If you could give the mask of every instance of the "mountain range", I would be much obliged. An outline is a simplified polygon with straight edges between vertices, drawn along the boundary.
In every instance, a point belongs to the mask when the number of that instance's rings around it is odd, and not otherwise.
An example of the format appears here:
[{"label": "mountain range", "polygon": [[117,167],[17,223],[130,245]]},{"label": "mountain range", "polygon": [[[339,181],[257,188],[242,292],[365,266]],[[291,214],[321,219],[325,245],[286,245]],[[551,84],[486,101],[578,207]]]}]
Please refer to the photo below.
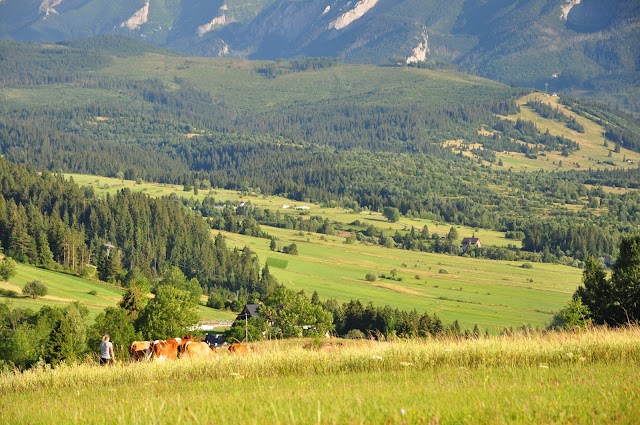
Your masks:
[{"label": "mountain range", "polygon": [[551,91],[571,90],[609,96],[630,110],[640,110],[638,91],[640,76],[640,2],[634,0],[273,0],[0,0],[0,38],[27,41],[56,41],[108,33],[125,34],[184,54],[202,56],[223,56],[269,60],[317,56],[335,56],[348,63],[403,64],[460,69],[509,84],[534,87]]}]

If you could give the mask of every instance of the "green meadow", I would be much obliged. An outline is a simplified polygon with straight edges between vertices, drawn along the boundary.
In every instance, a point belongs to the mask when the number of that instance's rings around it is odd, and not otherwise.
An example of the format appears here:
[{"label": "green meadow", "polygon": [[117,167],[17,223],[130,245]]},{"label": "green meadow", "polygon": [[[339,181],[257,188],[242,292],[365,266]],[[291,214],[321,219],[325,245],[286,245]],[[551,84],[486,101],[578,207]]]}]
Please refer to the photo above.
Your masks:
[{"label": "green meadow", "polygon": [[561,423],[600,424],[632,424],[640,413],[640,388],[637,384],[640,355],[640,332],[637,327],[615,330],[594,329],[576,333],[528,334],[467,340],[438,339],[383,342],[335,340],[330,350],[303,349],[304,345],[319,346],[308,340],[268,341],[254,344],[252,353],[245,356],[232,356],[225,350],[215,359],[188,360],[181,359],[159,363],[118,363],[112,367],[99,367],[94,358],[76,366],[63,365],[55,369],[34,369],[17,374],[7,373],[0,375],[0,414],[6,423],[163,424],[167,423],[320,424],[502,424]]},{"label": "green meadow", "polygon": [[[287,286],[310,294],[315,290],[323,298],[334,298],[342,302],[358,299],[365,303],[370,301],[377,305],[387,305],[406,310],[435,313],[447,324],[457,319],[463,328],[471,329],[475,324],[492,332],[499,332],[503,327],[528,325],[543,327],[549,323],[553,314],[564,306],[581,281],[581,269],[554,264],[536,263],[530,268],[522,268],[523,262],[498,261],[386,248],[358,243],[346,244],[344,238],[262,226],[262,230],[277,238],[279,247],[295,243],[299,254],[293,255],[270,251],[269,240],[224,232],[228,245],[240,248],[247,246],[257,253],[261,262],[270,264],[270,272]],[[374,273],[379,277],[374,283],[365,279],[367,273]]]},{"label": "green meadow", "polygon": [[[269,240],[223,232],[229,246],[243,247],[248,246],[258,255],[262,264],[268,263],[272,274],[281,282],[291,288],[311,293],[317,291],[322,298],[334,298],[343,303],[354,299],[406,310],[435,313],[447,324],[457,319],[463,328],[471,329],[475,324],[495,334],[505,327],[529,325],[542,328],[549,323],[554,312],[562,308],[581,281],[581,270],[561,265],[536,263],[530,268],[522,268],[523,262],[495,261],[386,248],[359,243],[347,244],[345,235],[330,236],[262,226],[263,230],[278,239],[278,250],[292,243],[297,243],[299,255],[289,255],[269,250]],[[17,275],[8,282],[0,282],[0,299],[7,299],[13,306],[37,310],[43,305],[64,305],[77,299],[89,308],[91,320],[106,307],[116,305],[122,294],[122,289],[105,283],[19,264]],[[249,201],[260,207],[306,215],[293,209],[283,210],[282,205],[297,205],[284,198],[213,189],[210,193],[184,192],[181,186],[149,183],[137,184],[131,181],[84,175],[70,175],[79,185],[93,187],[97,193],[112,193],[125,187],[155,196],[174,195],[201,198],[212,196],[223,201]],[[325,208],[316,204],[304,203],[311,208],[308,214],[319,215],[347,225],[357,219],[366,225],[370,223],[389,232],[427,225],[431,233],[447,234],[450,224],[404,218],[397,223],[390,223],[378,213],[356,213],[339,208]],[[500,232],[456,226],[461,237],[476,235],[487,245],[504,245],[518,242],[505,239]],[[22,287],[31,280],[41,280],[49,289],[48,296],[34,300],[21,296]],[[207,321],[234,319],[232,313],[200,307],[201,319]],[[364,278],[369,272],[378,275],[377,281],[369,282]]]},{"label": "green meadow", "polygon": [[[342,223],[345,228],[351,223],[358,219],[365,228],[370,224],[392,234],[397,230],[402,231],[408,231],[413,226],[417,231],[427,225],[430,235],[434,233],[442,236],[446,236],[452,225],[447,223],[437,222],[431,220],[403,217],[396,223],[391,223],[378,212],[356,212],[342,208],[330,208],[315,203],[294,201],[280,196],[241,192],[216,188],[209,190],[200,190],[196,196],[192,191],[184,191],[183,186],[150,182],[137,183],[134,181],[107,177],[78,174],[64,174],[79,185],[93,188],[95,193],[103,195],[107,193],[113,194],[125,188],[145,193],[152,197],[173,196],[186,199],[192,199],[202,201],[209,196],[220,202],[249,202],[261,209],[268,209],[274,212],[279,211],[283,214],[301,215],[304,219],[307,215],[320,216],[334,222]],[[506,246],[510,244],[517,247],[521,246],[520,240],[506,239],[504,232],[455,225],[460,237],[470,237],[474,235],[480,238],[485,245],[498,246]],[[308,211],[302,212],[294,208],[304,206],[309,207]],[[286,204],[290,208],[283,208]]]},{"label": "green meadow", "polygon": [[[78,301],[88,308],[91,320],[107,307],[116,305],[121,298],[124,290],[106,283],[87,279],[72,275],[48,270],[18,263],[16,275],[6,282],[0,282],[1,297],[0,301],[7,300],[13,308],[25,308],[38,311],[43,305],[54,306],[63,306],[74,301]],[[44,283],[48,290],[47,296],[35,299],[27,298],[22,295],[22,289],[25,284],[34,280],[39,280]]]}]

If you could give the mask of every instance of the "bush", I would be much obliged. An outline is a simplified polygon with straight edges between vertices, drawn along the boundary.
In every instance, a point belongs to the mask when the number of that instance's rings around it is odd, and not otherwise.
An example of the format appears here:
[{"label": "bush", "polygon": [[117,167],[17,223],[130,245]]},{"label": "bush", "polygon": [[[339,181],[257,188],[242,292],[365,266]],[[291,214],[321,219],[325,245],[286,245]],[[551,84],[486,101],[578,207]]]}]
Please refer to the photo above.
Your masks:
[{"label": "bush", "polygon": [[448,274],[448,271],[446,269],[442,268],[437,271],[441,274]]},{"label": "bush", "polygon": [[528,269],[532,269],[533,267],[534,266],[530,263],[524,263],[520,266],[523,268]]},{"label": "bush", "polygon": [[364,339],[367,337],[366,336],[361,330],[357,329],[352,329],[350,330],[349,330],[345,336],[347,337],[345,338],[356,339]]},{"label": "bush", "polygon": [[521,240],[525,238],[525,236],[524,232],[520,231],[507,231],[505,234],[505,238],[515,240]]},{"label": "bush", "polygon": [[587,306],[585,306],[582,302],[580,298],[569,301],[565,307],[555,314],[551,323],[548,329],[561,329],[570,330],[578,328],[585,328],[591,324],[591,319],[589,318],[591,314]]},{"label": "bush", "polygon": [[3,281],[7,281],[16,274],[17,268],[16,262],[12,259],[7,257],[0,263],[0,277]]},{"label": "bush", "polygon": [[377,279],[377,275],[374,273],[368,273],[365,277],[366,280],[370,282],[375,282]]},{"label": "bush", "polygon": [[298,255],[297,245],[295,243],[291,243],[293,244],[284,247],[283,249],[283,253],[291,255]]},{"label": "bush", "polygon": [[46,295],[48,291],[47,287],[39,280],[35,280],[28,283],[23,287],[22,292],[25,295],[33,299],[37,298],[37,297]]},{"label": "bush", "polygon": [[208,307],[221,310],[225,308],[225,300],[223,296],[219,294],[214,293],[209,295],[206,305]]},{"label": "bush", "polygon": [[90,293],[88,294],[95,296],[97,295],[97,291],[96,290],[92,290],[88,292]]}]

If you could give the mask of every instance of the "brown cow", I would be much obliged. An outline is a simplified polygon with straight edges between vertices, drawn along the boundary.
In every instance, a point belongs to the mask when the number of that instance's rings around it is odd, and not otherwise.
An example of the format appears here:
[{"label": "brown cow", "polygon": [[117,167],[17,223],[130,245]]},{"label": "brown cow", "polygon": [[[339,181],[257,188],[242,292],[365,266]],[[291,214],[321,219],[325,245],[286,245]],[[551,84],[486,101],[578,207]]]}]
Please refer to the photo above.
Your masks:
[{"label": "brown cow", "polygon": [[243,344],[239,343],[234,343],[229,346],[228,351],[231,353],[244,355],[249,353],[249,350],[247,346]]},{"label": "brown cow", "polygon": [[195,339],[190,335],[188,335],[183,338],[173,338],[166,340],[155,340],[152,344],[153,357],[158,361],[163,361],[167,359],[176,359],[179,351],[188,341],[192,341]]},{"label": "brown cow", "polygon": [[184,346],[180,354],[180,358],[209,358],[218,357],[216,350],[209,347],[209,345],[205,342],[201,342],[187,341]]},{"label": "brown cow", "polygon": [[148,341],[135,341],[131,343],[129,350],[130,360],[135,361],[146,360],[150,360],[153,352],[152,349],[152,342]]}]

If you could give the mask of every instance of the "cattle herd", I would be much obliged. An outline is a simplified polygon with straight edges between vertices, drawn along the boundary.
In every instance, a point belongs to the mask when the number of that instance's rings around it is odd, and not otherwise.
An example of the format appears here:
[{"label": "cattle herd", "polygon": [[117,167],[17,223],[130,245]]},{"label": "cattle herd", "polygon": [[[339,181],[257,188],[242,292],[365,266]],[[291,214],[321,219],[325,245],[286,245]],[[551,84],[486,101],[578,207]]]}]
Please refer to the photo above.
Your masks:
[{"label": "cattle herd", "polygon": [[[200,341],[196,341],[192,335],[187,334],[182,338],[171,338],[166,340],[144,341],[135,341],[130,345],[129,352],[131,361],[163,361],[168,359],[187,358],[215,358],[219,356],[218,349],[209,346],[206,342]],[[238,343],[233,343],[228,348],[229,353],[240,354],[245,354],[249,353],[249,349],[246,345]]]}]

